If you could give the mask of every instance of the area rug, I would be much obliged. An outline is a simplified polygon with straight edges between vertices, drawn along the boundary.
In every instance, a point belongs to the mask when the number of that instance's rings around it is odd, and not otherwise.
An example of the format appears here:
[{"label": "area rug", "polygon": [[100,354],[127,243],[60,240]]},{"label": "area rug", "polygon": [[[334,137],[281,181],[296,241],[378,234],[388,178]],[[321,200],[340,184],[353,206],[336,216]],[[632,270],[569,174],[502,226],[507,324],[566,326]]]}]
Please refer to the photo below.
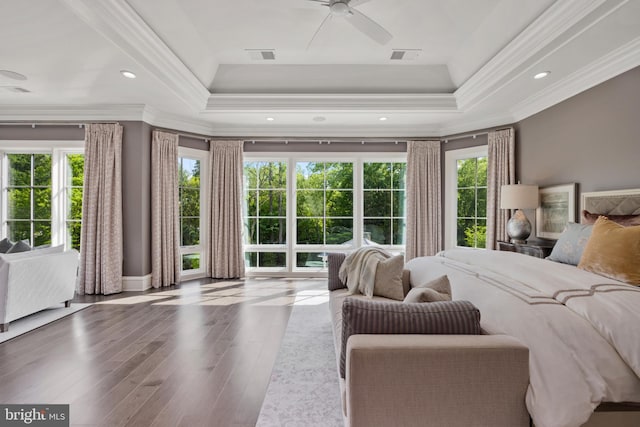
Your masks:
[{"label": "area rug", "polygon": [[306,426],[338,427],[344,425],[342,414],[340,393],[328,303],[324,303],[316,305],[294,305],[278,356],[276,360],[268,388],[256,426],[261,427],[284,426],[291,427]]},{"label": "area rug", "polygon": [[91,306],[91,303],[72,303],[70,307],[64,307],[64,304],[52,307],[39,312],[17,320],[10,323],[8,332],[0,333],[0,343],[4,342],[50,323]]}]

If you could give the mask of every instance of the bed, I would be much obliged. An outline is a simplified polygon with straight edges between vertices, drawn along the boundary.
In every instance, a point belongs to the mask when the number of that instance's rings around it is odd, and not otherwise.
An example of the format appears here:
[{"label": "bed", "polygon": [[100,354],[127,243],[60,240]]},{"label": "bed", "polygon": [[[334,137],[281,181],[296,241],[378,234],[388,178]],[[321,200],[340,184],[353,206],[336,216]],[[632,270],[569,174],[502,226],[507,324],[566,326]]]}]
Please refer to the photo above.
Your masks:
[{"label": "bed", "polygon": [[[526,404],[534,424],[539,427],[567,427],[585,425],[640,425],[640,383],[640,335],[636,329],[640,319],[640,288],[567,265],[511,252],[484,251],[464,249],[442,251],[438,256],[413,259],[405,266],[411,272],[412,286],[418,286],[445,274],[450,278],[454,299],[470,301],[479,308],[482,315],[482,326],[489,334],[508,334],[523,342],[530,350],[530,383],[526,397]],[[610,192],[584,193],[581,208],[593,213],[608,215],[640,214],[640,189]]]}]

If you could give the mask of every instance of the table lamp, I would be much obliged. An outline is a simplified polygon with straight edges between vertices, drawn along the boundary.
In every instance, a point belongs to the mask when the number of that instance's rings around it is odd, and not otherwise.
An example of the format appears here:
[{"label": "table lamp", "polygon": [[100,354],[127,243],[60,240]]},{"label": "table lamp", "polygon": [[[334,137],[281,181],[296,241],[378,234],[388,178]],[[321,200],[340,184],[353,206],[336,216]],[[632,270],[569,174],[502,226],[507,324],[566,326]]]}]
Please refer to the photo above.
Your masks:
[{"label": "table lamp", "polygon": [[531,223],[521,209],[534,209],[538,207],[539,203],[539,199],[538,186],[532,185],[514,184],[516,185],[503,185],[501,188],[501,201],[500,208],[505,209],[517,209],[511,217],[507,224],[507,233],[511,239],[511,243],[526,243],[526,239],[531,235]]}]

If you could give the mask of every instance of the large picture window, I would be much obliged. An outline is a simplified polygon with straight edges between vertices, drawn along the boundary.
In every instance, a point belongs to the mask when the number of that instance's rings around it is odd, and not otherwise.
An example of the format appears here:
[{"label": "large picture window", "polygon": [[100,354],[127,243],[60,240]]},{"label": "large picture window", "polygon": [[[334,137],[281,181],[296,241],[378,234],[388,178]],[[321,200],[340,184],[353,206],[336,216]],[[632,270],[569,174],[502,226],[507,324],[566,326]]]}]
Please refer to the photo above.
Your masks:
[{"label": "large picture window", "polygon": [[404,251],[405,214],[404,210],[406,163],[402,155],[396,156],[369,154],[365,157],[354,153],[348,153],[311,156],[287,153],[284,160],[258,156],[245,156],[244,171],[245,200],[244,221],[245,262],[248,272],[307,274],[325,270],[328,252],[346,252],[364,245],[379,245],[395,252]]},{"label": "large picture window", "polygon": [[470,149],[458,150],[446,153],[446,174],[447,196],[450,200],[447,206],[447,247],[486,248],[487,179],[487,147],[475,147]]},{"label": "large picture window", "polygon": [[178,168],[179,212],[181,269],[184,276],[204,274],[205,226],[203,211],[204,203],[204,183],[201,179],[204,170],[206,170],[208,152],[179,147]]},{"label": "large picture window", "polygon": [[17,149],[7,141],[2,141],[0,145],[4,151],[2,158],[2,221],[3,235],[13,241],[25,240],[33,247],[62,244],[67,248],[80,249],[80,240],[82,221],[82,207],[84,168],[83,141],[66,142],[63,146],[56,142],[32,142],[33,146],[30,150],[23,143],[15,145]]}]

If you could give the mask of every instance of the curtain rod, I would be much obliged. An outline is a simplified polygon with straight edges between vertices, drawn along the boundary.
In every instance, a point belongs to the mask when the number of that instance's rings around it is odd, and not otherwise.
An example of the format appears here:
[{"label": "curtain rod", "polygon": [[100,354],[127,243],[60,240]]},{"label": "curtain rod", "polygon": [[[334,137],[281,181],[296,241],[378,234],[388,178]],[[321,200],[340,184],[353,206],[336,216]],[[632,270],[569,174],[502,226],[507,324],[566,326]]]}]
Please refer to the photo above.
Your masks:
[{"label": "curtain rod", "polygon": [[35,128],[38,126],[76,126],[82,128],[87,124],[121,124],[116,121],[98,121],[76,122],[35,122],[0,122],[0,126],[29,126]]},{"label": "curtain rod", "polygon": [[362,145],[369,144],[374,144],[378,143],[383,144],[395,143],[396,145],[399,143],[405,143],[406,139],[375,139],[341,138],[323,138],[321,139],[313,138],[256,138],[244,138],[243,142],[252,144],[259,143],[284,143],[285,145],[291,142],[300,142],[307,143],[312,142],[320,145],[325,144],[329,145],[332,143],[361,143]]},{"label": "curtain rod", "polygon": [[493,132],[504,130],[513,129],[510,127],[506,128],[502,128],[489,131],[471,132],[463,134],[453,136],[449,137],[443,137],[439,139],[445,143],[445,144],[451,141],[461,139],[472,137],[474,139],[478,136],[490,134],[488,133]]}]

